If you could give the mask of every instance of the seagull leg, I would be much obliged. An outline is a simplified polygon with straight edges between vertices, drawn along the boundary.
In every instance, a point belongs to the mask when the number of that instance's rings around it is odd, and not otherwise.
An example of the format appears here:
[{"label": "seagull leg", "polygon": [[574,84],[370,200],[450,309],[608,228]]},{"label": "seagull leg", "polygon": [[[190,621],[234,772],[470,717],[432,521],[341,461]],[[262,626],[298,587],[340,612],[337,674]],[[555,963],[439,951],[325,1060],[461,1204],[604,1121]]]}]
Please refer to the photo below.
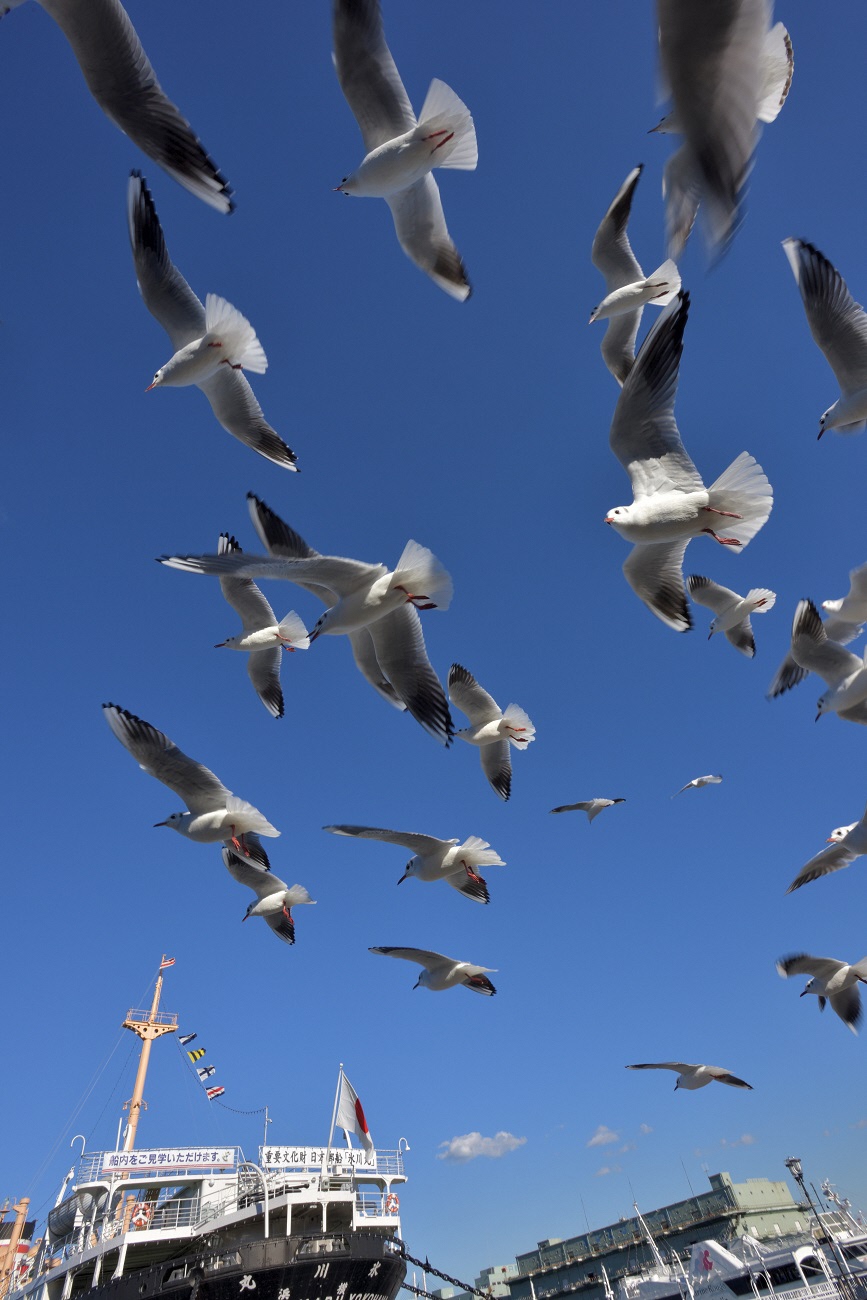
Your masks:
[{"label": "seagull leg", "polygon": [[738,546],[742,545],[739,539],[735,538],[722,537],[717,534],[710,528],[701,529],[702,532],[711,535],[720,545],[729,545]]},{"label": "seagull leg", "polygon": [[714,513],[723,517],[728,517],[738,519],[743,519],[742,515],[733,512],[729,512],[713,507],[707,506],[702,509],[708,512]]},{"label": "seagull leg", "polygon": [[428,610],[436,608],[436,604],[430,601],[426,595],[409,593],[403,585],[397,584],[395,589],[402,591],[406,595],[407,603],[413,604],[418,610]]},{"label": "seagull leg", "polygon": [[239,363],[231,363],[228,358],[222,358],[220,364],[226,364],[230,366],[233,370],[243,370],[243,366]]},{"label": "seagull leg", "polygon": [[462,859],[462,864],[465,868],[467,874],[470,879],[478,883],[484,883],[479,876],[475,873],[467,862]]}]

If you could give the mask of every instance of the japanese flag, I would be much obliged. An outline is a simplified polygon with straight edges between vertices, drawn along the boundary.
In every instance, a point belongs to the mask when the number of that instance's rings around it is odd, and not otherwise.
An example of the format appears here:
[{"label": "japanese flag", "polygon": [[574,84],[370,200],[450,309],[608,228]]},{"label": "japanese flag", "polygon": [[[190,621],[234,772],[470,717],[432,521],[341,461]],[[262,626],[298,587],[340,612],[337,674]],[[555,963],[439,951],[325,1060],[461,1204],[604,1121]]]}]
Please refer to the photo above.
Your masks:
[{"label": "japanese flag", "polygon": [[355,1133],[365,1150],[371,1152],[374,1148],[374,1143],[371,1137],[361,1103],[356,1093],[345,1074],[342,1074],[336,1124],[347,1133],[347,1142],[349,1132]]}]

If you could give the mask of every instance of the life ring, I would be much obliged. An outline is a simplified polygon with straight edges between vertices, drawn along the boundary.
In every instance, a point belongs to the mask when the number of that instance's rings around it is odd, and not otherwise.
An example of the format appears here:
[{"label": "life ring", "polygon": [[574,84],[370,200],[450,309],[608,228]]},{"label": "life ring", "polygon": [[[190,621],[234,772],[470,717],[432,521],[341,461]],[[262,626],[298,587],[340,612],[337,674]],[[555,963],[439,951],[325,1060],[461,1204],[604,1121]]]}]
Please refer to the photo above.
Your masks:
[{"label": "life ring", "polygon": [[141,1202],[136,1204],[131,1219],[132,1226],[137,1229],[145,1229],[149,1226],[153,1213],[153,1207],[147,1202]]},{"label": "life ring", "polygon": [[389,1193],[386,1198],[385,1205],[386,1214],[399,1214],[399,1197],[394,1193]]}]

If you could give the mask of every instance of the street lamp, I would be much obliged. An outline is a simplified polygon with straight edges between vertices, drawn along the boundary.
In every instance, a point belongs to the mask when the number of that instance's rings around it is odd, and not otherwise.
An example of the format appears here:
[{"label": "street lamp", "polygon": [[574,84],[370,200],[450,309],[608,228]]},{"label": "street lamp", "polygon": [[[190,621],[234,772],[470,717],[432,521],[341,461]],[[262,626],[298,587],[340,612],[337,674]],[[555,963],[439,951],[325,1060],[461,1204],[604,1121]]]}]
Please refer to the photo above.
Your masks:
[{"label": "street lamp", "polygon": [[789,1157],[784,1163],[801,1190],[814,1217],[819,1231],[818,1243],[826,1241],[830,1247],[839,1271],[837,1282],[843,1294],[848,1297],[852,1297],[852,1291],[849,1280],[850,1270],[845,1256],[840,1251],[831,1229],[825,1229],[819,1216],[819,1212],[808,1191],[804,1180],[801,1159],[794,1157]]}]

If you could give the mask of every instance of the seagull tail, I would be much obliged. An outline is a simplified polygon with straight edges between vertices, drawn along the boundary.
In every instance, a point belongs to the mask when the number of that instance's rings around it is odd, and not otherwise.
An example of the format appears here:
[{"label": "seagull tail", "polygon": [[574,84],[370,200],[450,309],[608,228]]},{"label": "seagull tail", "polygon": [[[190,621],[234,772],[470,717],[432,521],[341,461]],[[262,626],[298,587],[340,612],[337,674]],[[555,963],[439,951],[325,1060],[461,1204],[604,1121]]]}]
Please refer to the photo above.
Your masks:
[{"label": "seagull tail", "polygon": [[746,595],[745,600],[755,605],[755,607],[751,612],[765,613],[769,611],[775,603],[776,597],[775,593],[767,589],[751,589]]},{"label": "seagull tail", "polygon": [[509,729],[507,735],[512,744],[519,748],[523,748],[535,738],[535,727],[526,713],[520,706],[513,703],[507,706],[503,713],[503,723]]},{"label": "seagull tail", "polygon": [[292,648],[307,649],[310,643],[308,632],[302,621],[295,611],[290,611],[278,625],[278,631],[283,639],[291,643]]},{"label": "seagull tail", "polygon": [[407,544],[399,560],[392,577],[391,588],[401,587],[410,595],[426,598],[430,605],[442,610],[447,609],[451,601],[453,590],[451,577],[430,550],[411,540]]},{"label": "seagull tail", "polygon": [[218,295],[208,294],[206,300],[206,333],[221,345],[221,359],[256,373],[265,373],[268,365],[267,358],[251,324],[236,308]]},{"label": "seagull tail", "polygon": [[668,259],[647,278],[647,285],[660,291],[651,301],[653,305],[660,307],[667,305],[676,295],[679,291],[682,283],[680,274],[674,261]]},{"label": "seagull tail", "polygon": [[435,78],[431,83],[414,134],[417,139],[430,139],[434,150],[434,166],[462,170],[473,170],[477,167],[478,151],[474,123],[468,108],[447,84]]},{"label": "seagull tail", "polygon": [[771,486],[762,468],[749,453],[743,452],[708,489],[710,507],[741,517],[734,519],[725,519],[726,533],[737,538],[743,547],[756,535],[770,515],[773,503],[773,494]]},{"label": "seagull tail", "polygon": [[226,800],[226,808],[228,812],[243,820],[244,824],[240,829],[242,833],[250,832],[268,837],[276,837],[280,834],[254,806],[232,794]]}]

